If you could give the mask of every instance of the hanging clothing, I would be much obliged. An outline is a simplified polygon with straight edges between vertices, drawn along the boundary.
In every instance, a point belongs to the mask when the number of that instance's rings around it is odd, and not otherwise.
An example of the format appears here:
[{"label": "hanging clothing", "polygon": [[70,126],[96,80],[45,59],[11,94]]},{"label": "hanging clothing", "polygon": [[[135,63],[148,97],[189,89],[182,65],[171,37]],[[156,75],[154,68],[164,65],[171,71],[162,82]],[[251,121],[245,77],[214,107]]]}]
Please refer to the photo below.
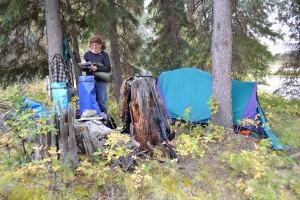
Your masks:
[{"label": "hanging clothing", "polygon": [[66,82],[66,83],[68,87],[72,86],[71,77],[70,73],[66,66],[65,62],[63,58],[60,54],[55,54],[52,60],[51,67],[51,77],[52,82]]}]

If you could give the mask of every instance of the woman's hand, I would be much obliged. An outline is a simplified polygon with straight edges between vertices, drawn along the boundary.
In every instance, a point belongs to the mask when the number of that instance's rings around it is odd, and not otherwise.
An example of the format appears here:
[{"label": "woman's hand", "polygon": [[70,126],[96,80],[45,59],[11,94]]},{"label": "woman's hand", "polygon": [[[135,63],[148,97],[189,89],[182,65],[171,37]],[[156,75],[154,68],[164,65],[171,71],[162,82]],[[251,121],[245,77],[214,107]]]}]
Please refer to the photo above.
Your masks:
[{"label": "woman's hand", "polygon": [[89,68],[93,71],[96,71],[97,69],[97,67],[93,65]]}]

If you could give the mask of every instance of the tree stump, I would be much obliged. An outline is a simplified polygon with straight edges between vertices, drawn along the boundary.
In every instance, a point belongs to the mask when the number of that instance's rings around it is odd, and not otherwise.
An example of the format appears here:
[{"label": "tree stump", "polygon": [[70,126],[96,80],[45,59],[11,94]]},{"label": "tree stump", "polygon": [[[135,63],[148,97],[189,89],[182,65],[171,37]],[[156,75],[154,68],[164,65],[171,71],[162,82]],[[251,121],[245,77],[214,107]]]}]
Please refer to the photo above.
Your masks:
[{"label": "tree stump", "polygon": [[[58,145],[58,149],[61,150],[60,158],[62,166],[71,166],[74,171],[79,163],[79,158],[78,154],[85,154],[91,157],[97,158],[99,156],[93,155],[99,149],[104,150],[109,147],[106,144],[109,134],[118,133],[117,131],[109,128],[100,120],[91,120],[81,121],[75,118],[75,108],[69,105],[67,113],[61,112],[60,117],[55,119],[58,129],[59,129],[57,137]],[[124,158],[122,157],[117,160],[112,160],[112,164],[119,166],[125,171],[133,169],[136,164],[132,156],[135,155],[140,155],[139,148],[140,144],[132,138],[126,145],[125,143],[127,149],[134,150]],[[48,144],[51,145],[56,143],[52,141],[48,141]],[[53,138],[53,135],[49,135],[49,138]]]},{"label": "tree stump", "polygon": [[[60,109],[59,131],[58,136],[58,146],[61,151],[60,157],[61,161],[61,164],[64,166],[69,165],[73,168],[71,169],[76,169],[77,166],[79,161],[77,151],[78,153],[75,135],[74,121],[75,117],[75,109],[73,106],[69,105],[67,111],[68,112],[63,112],[61,108]],[[49,144],[53,144],[53,142],[51,143]]]},{"label": "tree stump", "polygon": [[[161,133],[164,131],[160,125],[157,107],[163,112],[164,122],[166,122],[165,113],[163,104],[162,100],[159,95],[156,86],[156,77],[146,77],[138,76],[133,78],[132,78],[123,83],[121,93],[121,116],[123,121],[130,122],[130,132],[141,145],[141,150],[147,150],[152,148],[152,146],[157,146],[161,144],[163,139],[168,143],[168,138],[163,138]],[[131,119],[128,119],[128,112],[129,114]],[[166,123],[165,128],[169,126]]]},{"label": "tree stump", "polygon": [[[105,149],[110,148],[106,143],[109,135],[113,133],[118,133],[118,132],[105,126],[102,122],[98,120],[82,121],[75,120],[75,124],[74,124],[78,145],[81,152],[95,158],[98,158],[93,154],[99,149],[103,152]],[[120,166],[124,171],[133,170],[136,164],[136,163],[133,157],[135,155],[141,155],[139,151],[139,143],[133,139],[125,144],[121,141],[119,141],[119,145],[123,145],[127,149],[133,150],[125,157],[121,157],[117,159],[112,159],[111,164],[115,166]]]},{"label": "tree stump", "polygon": [[80,148],[82,152],[90,156],[95,156],[93,155],[98,149],[99,148],[103,150],[108,135],[112,133],[116,133],[116,131],[109,128],[105,126],[102,122],[98,120],[80,121],[76,120],[74,125],[78,143]]}]

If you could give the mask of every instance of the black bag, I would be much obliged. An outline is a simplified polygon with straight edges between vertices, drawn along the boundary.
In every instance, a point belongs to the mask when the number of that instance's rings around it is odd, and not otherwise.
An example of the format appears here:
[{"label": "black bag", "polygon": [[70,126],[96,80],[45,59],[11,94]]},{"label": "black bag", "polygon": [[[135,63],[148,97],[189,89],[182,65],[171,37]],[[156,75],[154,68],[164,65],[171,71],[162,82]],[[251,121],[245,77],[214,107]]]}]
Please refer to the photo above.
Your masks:
[{"label": "black bag", "polygon": [[104,82],[110,82],[112,78],[112,71],[108,72],[95,72],[94,74],[95,78]]}]

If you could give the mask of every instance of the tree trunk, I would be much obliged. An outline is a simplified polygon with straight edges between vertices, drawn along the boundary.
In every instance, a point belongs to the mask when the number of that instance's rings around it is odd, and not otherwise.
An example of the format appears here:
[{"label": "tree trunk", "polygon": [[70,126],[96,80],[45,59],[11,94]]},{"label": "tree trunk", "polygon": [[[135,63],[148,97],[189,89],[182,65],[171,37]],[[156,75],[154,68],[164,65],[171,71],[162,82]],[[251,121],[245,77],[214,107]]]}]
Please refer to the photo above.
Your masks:
[{"label": "tree trunk", "polygon": [[[71,26],[71,33],[70,31],[71,41],[72,47],[70,47],[70,54],[73,65],[74,79],[77,81],[74,81],[75,87],[77,87],[78,83],[78,76],[82,75],[81,74],[81,70],[77,63],[81,63],[81,60],[79,50],[78,37],[80,30],[78,30],[77,26]],[[71,4],[69,1],[66,2],[67,6],[67,12],[70,18],[70,23],[75,25],[76,21],[73,14],[74,14]]]},{"label": "tree trunk", "polygon": [[[120,90],[122,83],[122,75],[121,64],[119,48],[118,40],[117,25],[117,20],[113,17],[110,23],[110,34],[111,54],[111,62],[113,73],[114,94],[115,97],[117,102],[119,101],[120,97]],[[109,0],[111,11],[112,13],[115,9],[115,4],[116,4],[115,0]]]},{"label": "tree trunk", "polygon": [[74,69],[74,76],[75,80],[74,83],[76,86],[77,89],[78,87],[78,76],[81,76],[81,70],[77,63],[81,63],[80,55],[79,52],[79,48],[78,41],[76,37],[77,36],[71,36],[73,37],[72,42],[73,40],[72,45],[73,43],[73,49],[70,50],[70,53]]},{"label": "tree trunk", "polygon": [[214,0],[213,7],[213,26],[212,45],[211,49],[212,53],[212,94],[215,99],[220,102],[219,109],[217,114],[213,114],[211,118],[213,123],[219,125],[224,126],[228,128],[232,128],[233,124],[232,119],[232,86],[230,74],[231,72],[232,46],[232,36],[231,17],[230,0]]},{"label": "tree trunk", "polygon": [[47,35],[48,51],[48,55],[49,73],[50,83],[52,82],[51,71],[51,65],[52,59],[57,52],[58,54],[62,55],[62,32],[61,23],[59,15],[59,1],[57,0],[45,0],[45,11],[46,25]]}]

